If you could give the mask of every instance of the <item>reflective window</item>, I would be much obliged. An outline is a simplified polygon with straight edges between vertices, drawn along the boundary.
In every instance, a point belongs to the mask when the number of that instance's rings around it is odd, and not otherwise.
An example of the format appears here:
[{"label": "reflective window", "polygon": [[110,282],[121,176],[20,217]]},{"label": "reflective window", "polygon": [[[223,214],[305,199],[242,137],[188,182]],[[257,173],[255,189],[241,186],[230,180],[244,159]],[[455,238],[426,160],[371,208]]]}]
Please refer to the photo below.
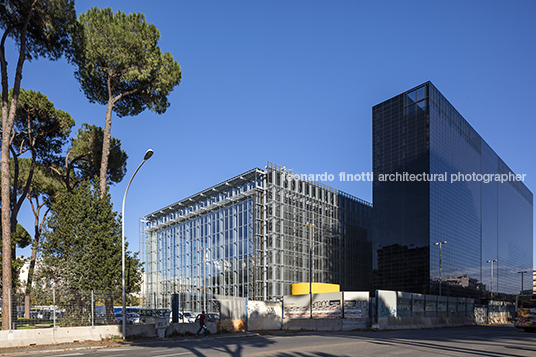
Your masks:
[{"label": "reflective window", "polygon": [[416,101],[419,101],[425,98],[425,93],[426,87],[424,86],[419,88],[418,88],[416,92]]},{"label": "reflective window", "polygon": [[[380,289],[439,295],[440,287],[442,295],[476,298],[489,298],[492,284],[494,293],[518,294],[521,289],[521,278],[517,271],[532,271],[533,233],[533,195],[521,181],[498,183],[489,179],[490,175],[514,174],[462,116],[430,82],[418,88],[374,106],[373,111],[373,197],[376,227],[373,251],[374,287]],[[393,181],[379,181],[379,174],[430,174],[427,182]],[[523,284],[530,287],[532,277],[525,273]],[[493,265],[493,285],[491,275],[491,265],[484,262],[495,259],[499,262]],[[445,242],[440,250],[434,243]]]}]

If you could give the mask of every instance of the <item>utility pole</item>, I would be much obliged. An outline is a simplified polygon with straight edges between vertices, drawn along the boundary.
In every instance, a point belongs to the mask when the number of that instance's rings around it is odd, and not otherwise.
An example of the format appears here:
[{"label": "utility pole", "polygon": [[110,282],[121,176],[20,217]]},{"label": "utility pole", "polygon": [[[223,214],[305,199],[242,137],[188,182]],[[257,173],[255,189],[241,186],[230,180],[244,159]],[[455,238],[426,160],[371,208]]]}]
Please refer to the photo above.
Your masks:
[{"label": "utility pole", "polygon": [[523,293],[523,274],[525,273],[529,273],[526,271],[519,271],[521,272],[517,272],[521,274],[521,291],[519,292]]},{"label": "utility pole", "polygon": [[442,265],[442,246],[443,244],[447,244],[447,241],[443,241],[443,242],[434,243],[434,245],[438,245],[439,247],[439,296],[443,295],[442,294],[441,290],[442,288],[441,269]]},{"label": "utility pole", "polygon": [[306,225],[309,226],[309,284],[310,306],[310,317],[312,320],[312,282],[313,278],[312,274],[313,274],[312,268],[313,252],[313,248],[312,233],[314,233],[314,229],[311,233],[311,229],[315,227],[315,225],[311,223],[307,222]]},{"label": "utility pole", "polygon": [[207,307],[206,309],[207,304],[206,289],[206,264],[205,260],[206,256],[206,251],[209,251],[209,248],[201,247],[200,248],[203,252],[203,287],[204,305],[203,312],[204,310],[206,314],[207,312]]},{"label": "utility pole", "polygon": [[494,297],[493,296],[493,263],[499,261],[496,259],[492,260],[488,260],[487,263],[491,263],[491,281],[490,298]]}]

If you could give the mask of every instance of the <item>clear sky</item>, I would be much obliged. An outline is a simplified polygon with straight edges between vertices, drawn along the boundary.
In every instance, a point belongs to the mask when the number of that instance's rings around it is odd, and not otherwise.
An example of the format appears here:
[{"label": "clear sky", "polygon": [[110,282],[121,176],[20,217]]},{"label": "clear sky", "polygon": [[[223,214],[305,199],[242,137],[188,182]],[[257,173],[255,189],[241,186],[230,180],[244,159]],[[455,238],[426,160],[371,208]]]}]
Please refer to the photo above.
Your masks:
[{"label": "clear sky", "polygon": [[[78,14],[92,7],[110,7],[115,11],[144,13],[147,21],[155,24],[161,33],[160,49],[172,54],[182,67],[184,80],[169,96],[171,106],[163,116],[148,111],[134,117],[113,117],[112,136],[119,138],[129,157],[128,172],[123,181],[110,189],[115,208],[119,213],[127,183],[149,147],[156,153],[139,171],[130,188],[126,202],[126,233],[131,249],[138,250],[138,220],[148,214],[211,186],[255,167],[263,168],[270,161],[305,174],[334,174],[335,180],[326,184],[372,202],[372,182],[339,182],[338,174],[372,171],[372,106],[426,81],[430,80],[517,174],[526,174],[525,184],[534,192],[536,188],[536,168],[534,164],[536,123],[534,101],[536,77],[536,2],[531,0],[497,1],[482,0],[464,1],[231,1],[137,1],[79,1],[75,2]],[[105,106],[88,103],[73,75],[75,69],[63,59],[55,62],[41,59],[24,65],[22,87],[45,93],[56,107],[70,113],[76,121],[75,133],[84,122],[104,127]],[[33,221],[28,203],[23,206],[19,222],[33,233]],[[10,83],[12,87],[15,61],[13,45],[8,45]],[[17,252],[28,257],[29,249]]]}]

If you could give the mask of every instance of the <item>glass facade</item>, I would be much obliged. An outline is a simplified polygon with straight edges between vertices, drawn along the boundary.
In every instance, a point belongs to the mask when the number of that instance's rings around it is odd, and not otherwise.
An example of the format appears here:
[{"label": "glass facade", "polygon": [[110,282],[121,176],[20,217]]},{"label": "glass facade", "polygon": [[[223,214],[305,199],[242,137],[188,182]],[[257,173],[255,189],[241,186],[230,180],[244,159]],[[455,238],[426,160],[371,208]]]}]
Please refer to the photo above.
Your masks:
[{"label": "glass facade", "polygon": [[[376,288],[422,293],[438,294],[440,281],[443,295],[468,296],[478,298],[490,298],[492,286],[494,294],[517,294],[521,288],[521,278],[517,272],[531,270],[532,264],[533,228],[532,224],[533,198],[532,194],[490,147],[433,85],[428,82],[373,107],[373,162],[375,177],[373,192],[376,229],[374,235],[374,284]],[[531,282],[528,277],[525,285]]]},{"label": "glass facade", "polygon": [[372,207],[369,203],[319,183],[310,181],[283,167],[268,162],[266,170],[254,169],[146,216],[144,222],[141,246],[144,246],[146,297],[144,303],[147,307],[169,308],[173,294],[179,294],[180,310],[200,311],[205,295],[209,300],[215,295],[246,297],[256,300],[279,300],[285,295],[291,295],[291,283],[312,281],[339,284],[343,290],[369,290],[371,286],[372,246],[370,231]]},{"label": "glass facade", "polygon": [[[300,175],[270,162],[267,167],[268,203],[267,207],[268,239],[268,266],[267,287],[269,296],[291,295],[291,283],[310,281],[309,273],[312,269],[312,282],[340,284],[341,291],[368,291],[371,287],[372,244],[371,240],[372,210],[370,203],[320,183],[300,179]],[[310,256],[313,262],[310,267]]]},{"label": "glass facade", "polygon": [[172,294],[180,294],[180,310],[200,311],[204,296],[222,295],[242,297],[252,296],[254,287],[255,255],[255,208],[264,192],[263,170],[255,169],[165,208],[145,217],[144,241],[142,245],[145,247],[146,293],[145,306],[159,308],[170,307]]}]

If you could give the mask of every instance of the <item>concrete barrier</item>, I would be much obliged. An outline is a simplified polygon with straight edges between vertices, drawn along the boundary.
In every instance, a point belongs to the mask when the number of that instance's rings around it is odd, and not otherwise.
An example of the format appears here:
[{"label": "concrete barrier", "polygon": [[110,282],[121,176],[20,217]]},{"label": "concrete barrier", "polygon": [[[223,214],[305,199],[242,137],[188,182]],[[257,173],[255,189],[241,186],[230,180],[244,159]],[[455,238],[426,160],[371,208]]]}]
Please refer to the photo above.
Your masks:
[{"label": "concrete barrier", "polygon": [[300,319],[288,318],[283,320],[282,330],[302,330],[325,331],[348,331],[360,329],[367,329],[370,325],[370,318],[342,319]]},{"label": "concrete barrier", "polygon": [[217,320],[217,329],[221,331],[222,330],[224,330],[230,332],[245,332],[246,330],[246,319],[226,319],[222,318],[222,319]]},{"label": "concrete barrier", "polygon": [[282,327],[282,302],[277,302],[248,301],[247,328],[248,331],[266,330],[280,330]]},{"label": "concrete barrier", "polygon": [[64,327],[20,330],[0,331],[0,348],[11,347],[18,347],[36,345],[40,345],[89,341],[99,341],[117,336],[122,337],[121,329],[119,325],[109,325],[105,326],[85,327]]},{"label": "concrete barrier", "polygon": [[[127,332],[129,337],[144,337],[142,338],[166,337],[191,334],[192,335],[196,333],[200,326],[196,323],[171,323],[165,328],[165,332],[162,337],[158,335],[158,329],[153,324],[127,325]],[[208,331],[212,334],[217,333],[216,323],[212,322],[207,322],[206,324]]]},{"label": "concrete barrier", "polygon": [[[108,326],[82,327],[63,327],[35,329],[0,331],[0,348],[15,347],[21,347],[35,345],[42,345],[90,341],[99,341],[115,337],[123,337],[121,329],[122,325],[106,325]],[[154,324],[141,324],[139,325],[127,325],[127,335],[130,337],[142,337],[147,338],[158,337],[157,329]],[[165,329],[165,337],[176,335],[193,334],[197,332],[199,325],[194,323],[171,323]],[[215,322],[207,322],[208,331],[213,334],[217,333],[217,327]]]},{"label": "concrete barrier", "polygon": [[[199,324],[195,323],[172,323],[166,330],[165,336],[167,337],[175,335],[195,334],[199,328]],[[207,330],[212,334],[218,333],[217,332],[216,322],[206,322]],[[202,334],[203,332],[199,333]]]},{"label": "concrete barrier", "polygon": [[127,336],[132,337],[157,337],[157,331],[155,327],[155,324],[140,324],[138,325],[128,325],[127,328]]},{"label": "concrete barrier", "polygon": [[474,317],[452,317],[447,316],[441,317],[396,317],[390,316],[388,317],[378,317],[378,323],[371,325],[373,329],[381,330],[402,329],[418,329],[433,328],[450,327],[472,325],[477,325]]}]

